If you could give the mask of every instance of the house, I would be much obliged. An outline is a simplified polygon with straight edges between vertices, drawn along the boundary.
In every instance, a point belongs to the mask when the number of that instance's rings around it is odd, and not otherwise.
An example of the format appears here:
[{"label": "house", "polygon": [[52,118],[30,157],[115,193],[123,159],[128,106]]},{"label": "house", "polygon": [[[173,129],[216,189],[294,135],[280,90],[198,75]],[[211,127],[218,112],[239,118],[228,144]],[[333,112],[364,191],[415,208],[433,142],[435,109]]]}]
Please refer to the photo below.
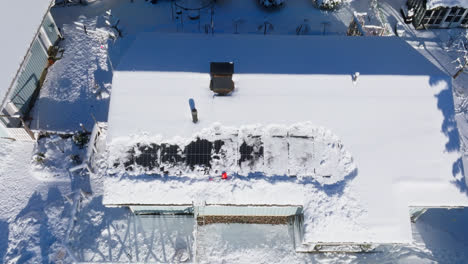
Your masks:
[{"label": "house", "polygon": [[406,5],[408,10],[411,10],[412,16],[412,23],[416,29],[429,28],[441,28],[468,27],[468,3],[463,0],[445,1],[447,0],[407,0]]},{"label": "house", "polygon": [[[454,112],[450,78],[398,37],[374,38],[352,38],[344,36],[208,35],[143,33],[138,36],[115,67],[108,123],[93,132],[91,166],[93,171],[104,176],[104,205],[111,207],[127,207],[136,214],[183,214],[191,216],[198,225],[230,222],[245,223],[290,224],[297,251],[316,251],[326,246],[353,245],[363,248],[370,244],[408,243],[412,241],[410,217],[414,219],[429,207],[468,207],[468,197],[459,147],[457,124],[453,121]],[[232,62],[234,89],[229,95],[216,95],[210,88],[210,62]],[[192,122],[191,108],[198,110],[198,122]]]},{"label": "house", "polygon": [[49,48],[54,45],[59,40],[60,34],[52,16],[49,11],[53,1],[49,0],[40,0],[28,2],[28,8],[24,8],[25,3],[18,1],[13,1],[9,3],[9,7],[3,9],[3,13],[1,19],[4,25],[10,25],[5,28],[4,36],[15,36],[6,41],[4,41],[1,52],[3,60],[7,63],[2,64],[1,74],[0,78],[1,82],[0,87],[0,137],[4,137],[29,140],[35,137],[25,124],[24,120],[27,116],[39,91],[38,88],[46,73],[46,67],[48,66]]}]

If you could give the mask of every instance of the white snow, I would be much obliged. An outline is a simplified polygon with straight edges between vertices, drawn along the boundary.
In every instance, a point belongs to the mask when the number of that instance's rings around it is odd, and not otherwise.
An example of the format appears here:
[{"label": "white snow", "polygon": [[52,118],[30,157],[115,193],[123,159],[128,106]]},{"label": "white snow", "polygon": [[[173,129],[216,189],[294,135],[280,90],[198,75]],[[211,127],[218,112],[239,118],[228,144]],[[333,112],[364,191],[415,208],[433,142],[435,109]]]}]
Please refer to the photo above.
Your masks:
[{"label": "white snow", "polygon": [[[176,137],[190,138],[214,123],[240,128],[247,124],[286,125],[307,121],[330,130],[341,139],[347,150],[352,154],[357,171],[355,175],[337,186],[328,188],[289,179],[241,178],[210,183],[208,178],[195,180],[180,176],[158,178],[154,176],[106,178],[104,204],[188,204],[194,203],[273,204],[297,204],[305,206],[306,242],[411,242],[408,205],[441,206],[468,206],[468,197],[454,181],[459,174],[453,168],[460,158],[458,135],[454,118],[450,79],[420,56],[405,43],[397,38],[371,38],[259,36],[224,36],[142,34],[138,37],[121,61],[114,76],[109,118],[108,145],[121,145],[134,139],[151,137],[169,139]],[[235,65],[234,81],[237,88],[232,95],[224,97],[214,96],[209,88],[209,61],[233,61]],[[191,122],[189,99],[194,99],[199,118],[197,125]],[[359,78],[353,83],[352,74],[360,72]],[[381,49],[392,49],[393,53],[381,53]],[[126,154],[118,151],[115,155]]]},{"label": "white snow", "polygon": [[[0,140],[0,213],[0,263],[72,263],[68,253],[62,248],[64,228],[69,223],[70,205],[66,200],[70,191],[86,185],[86,179],[91,180],[93,194],[83,199],[83,203],[76,216],[70,244],[79,262],[174,262],[183,260],[192,249],[193,237],[183,232],[179,220],[166,219],[140,219],[129,216],[129,212],[121,208],[105,208],[102,204],[101,176],[97,175],[83,175],[69,180],[70,175],[62,173],[69,164],[68,157],[48,141],[40,141],[35,150],[34,144]],[[409,245],[396,245],[382,246],[370,254],[298,254],[294,252],[286,226],[207,225],[199,229],[196,239],[198,262],[219,263],[226,259],[229,263],[260,263],[264,262],[287,263],[435,263],[466,263],[468,249],[467,232],[468,209],[456,210],[432,209],[420,218],[416,224],[411,224],[414,242]],[[309,20],[313,34],[321,34],[322,21],[331,21],[326,32],[344,32],[353,11],[366,11],[369,1],[354,1],[351,5],[334,12],[323,13],[313,8],[309,1],[288,0],[284,9],[276,13],[267,14],[258,8],[255,1],[223,1],[215,15],[216,33],[234,33],[233,19],[242,15],[244,22],[237,30],[241,33],[257,33],[256,28],[266,17],[275,25],[273,34],[295,34],[295,28],[305,17]],[[170,1],[160,1],[156,6],[141,0],[130,1],[98,0],[90,5],[54,9],[70,30],[64,33],[78,36],[64,45],[66,50],[81,51],[75,45],[79,45],[95,54],[91,47],[101,44],[97,39],[86,42],[72,22],[84,22],[79,16],[85,14],[89,19],[83,20],[91,28],[96,18],[109,9],[120,18],[127,34],[143,30],[176,31],[170,18]],[[454,74],[454,53],[444,50],[449,47],[449,37],[466,30],[439,30],[417,31],[404,24],[406,32],[403,38],[445,72]],[[359,222],[362,217],[346,219],[348,211],[353,209],[356,215],[366,215],[358,210],[363,199],[351,199],[356,192],[353,185],[360,184],[357,178],[347,183],[340,197],[329,190],[319,190],[312,197],[321,197],[311,206],[317,208],[316,221],[319,225],[322,216],[335,215],[335,220]],[[63,103],[42,120],[39,129],[75,130],[78,123],[93,124],[88,111],[69,111],[68,104]],[[465,141],[467,128],[466,121],[468,112],[465,105],[468,74],[462,74],[453,82],[459,89],[456,94],[456,119]],[[61,84],[82,78],[84,68],[99,69],[100,61],[83,60],[84,55],[71,58],[60,67],[78,69],[63,77]],[[404,0],[378,1],[390,21],[401,21],[399,10]],[[41,175],[36,165],[31,165],[32,155],[42,148],[52,160],[45,165],[44,171]],[[452,180],[460,189],[455,191],[447,181],[445,189],[455,192],[466,192],[465,180],[459,172],[461,163],[456,163],[453,169],[456,176]],[[86,96],[96,108],[93,92],[94,87],[70,85],[71,94],[82,88],[84,97],[80,103],[86,104]],[[45,97],[56,98],[59,105],[63,90],[51,86]],[[184,19],[184,32],[196,31],[197,23],[190,24]],[[57,114],[74,112],[68,122]],[[96,114],[107,116],[106,107],[100,107]],[[447,195],[436,190],[432,193],[435,199]],[[60,146],[69,148],[69,140],[58,141]],[[37,3],[17,1],[26,7]],[[347,149],[348,144],[337,131],[330,130],[340,136]],[[444,93],[445,98],[451,98],[451,93]],[[385,53],[390,49],[382,48],[380,52]],[[340,201],[323,202],[332,198]],[[47,104],[42,103],[40,109],[46,108]],[[365,9],[355,10],[357,5]],[[61,122],[54,123],[56,116]],[[11,0],[7,4],[17,4]],[[93,78],[82,79],[87,82]],[[77,180],[84,182],[78,185]],[[360,70],[352,70],[351,74]]]},{"label": "white snow", "polygon": [[4,26],[2,30],[2,47],[0,50],[0,56],[5,63],[1,63],[0,68],[0,107],[3,105],[5,97],[16,74],[19,69],[36,34],[48,9],[53,0],[29,0],[27,1],[7,1],[2,3],[0,14],[0,23]]},{"label": "white snow", "polygon": [[[79,16],[77,23],[63,25],[62,30],[65,39],[60,43],[60,47],[64,49],[63,57],[49,67],[47,77],[41,88],[40,94],[31,113],[33,119],[30,125],[32,129],[52,131],[71,132],[82,129],[78,126],[81,122],[90,131],[94,124],[93,116],[98,120],[106,120],[112,76],[111,67],[107,58],[108,34],[108,28],[102,26],[103,18]],[[85,34],[82,26],[76,26],[83,23],[87,26],[87,34]]]},{"label": "white snow", "polygon": [[433,9],[439,7],[457,7],[468,8],[468,0],[427,0],[426,5],[426,9],[428,10]]},{"label": "white snow", "polygon": [[[214,122],[237,127],[246,124],[262,123],[266,124],[277,123],[289,124],[310,120],[316,125],[323,126],[342,137],[335,125],[328,126],[328,122],[315,122],[315,118],[330,119],[317,113],[334,113],[341,116],[341,109],[328,106],[329,102],[311,103],[321,95],[334,103],[359,104],[353,100],[366,100],[367,89],[378,97],[395,93],[407,99],[411,94],[419,95],[418,89],[430,90],[430,75],[435,79],[446,79],[445,75],[420,56],[409,46],[397,38],[353,38],[341,37],[230,35],[217,35],[213,36],[185,34],[163,34],[140,34],[124,57],[114,73],[113,84],[118,86],[113,90],[109,118],[109,141],[143,132],[165,136],[188,136]],[[237,88],[230,97],[213,97],[213,93],[207,88],[209,84],[209,65],[210,61],[233,61],[235,65],[234,81]],[[191,121],[189,99],[194,99],[200,121],[194,126]],[[358,71],[362,73],[355,90],[351,79],[351,75]],[[345,123],[357,123],[352,119],[342,117],[343,121],[339,126],[346,127]],[[360,118],[349,113],[363,108],[349,107],[347,115]],[[402,56],[380,52],[387,48]],[[410,91],[400,86],[416,87]],[[391,85],[398,78],[399,86]],[[375,112],[383,108],[375,105]],[[320,107],[316,113],[311,107]],[[402,63],[404,58],[411,63]]]},{"label": "white snow", "polygon": [[[42,145],[42,139],[38,145],[27,142],[12,142],[0,140],[0,158],[1,162],[0,173],[0,262],[5,263],[59,263],[68,259],[63,253],[64,248],[62,243],[70,216],[64,196],[70,193],[70,185],[69,174],[53,166],[45,170],[38,171],[32,156],[49,147]],[[46,152],[44,166],[53,164],[54,159],[63,154],[54,147]],[[69,154],[70,141],[58,141],[57,144],[63,146]],[[62,160],[66,163],[62,155]]]}]

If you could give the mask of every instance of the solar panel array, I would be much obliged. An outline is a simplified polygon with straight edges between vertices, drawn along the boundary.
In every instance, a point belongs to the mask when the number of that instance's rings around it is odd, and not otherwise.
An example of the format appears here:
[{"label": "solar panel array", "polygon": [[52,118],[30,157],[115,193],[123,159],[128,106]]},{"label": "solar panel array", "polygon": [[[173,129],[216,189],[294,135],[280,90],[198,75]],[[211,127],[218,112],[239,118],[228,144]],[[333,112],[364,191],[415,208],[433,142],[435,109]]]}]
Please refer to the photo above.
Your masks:
[{"label": "solar panel array", "polygon": [[[204,139],[197,138],[187,145],[182,147],[178,145],[165,143],[159,144],[149,144],[151,145],[138,144],[127,151],[127,158],[123,163],[127,171],[133,171],[136,165],[151,171],[158,170],[164,173],[166,168],[183,167],[187,167],[192,170],[196,167],[202,167],[210,169],[215,161],[222,162],[226,155],[226,143],[229,142],[232,146],[233,140],[229,139],[211,141]],[[237,153],[235,154],[238,166],[251,166],[256,163],[263,163],[263,143],[260,137],[248,140],[253,142],[249,144],[245,141],[240,144],[236,144]]]},{"label": "solar panel array", "polygon": [[126,158],[114,164],[117,169],[122,163],[127,171],[136,173],[161,174],[174,176],[183,175],[199,176],[208,175],[215,176],[226,172],[230,174],[247,175],[258,172],[267,175],[310,177],[318,178],[329,183],[342,178],[354,169],[353,159],[337,138],[328,134],[318,133],[315,137],[285,133],[270,135],[259,135],[255,133],[250,134],[235,134],[227,135],[215,134],[212,141],[198,137],[185,144],[172,144],[168,143],[152,144],[137,144],[128,150]]}]

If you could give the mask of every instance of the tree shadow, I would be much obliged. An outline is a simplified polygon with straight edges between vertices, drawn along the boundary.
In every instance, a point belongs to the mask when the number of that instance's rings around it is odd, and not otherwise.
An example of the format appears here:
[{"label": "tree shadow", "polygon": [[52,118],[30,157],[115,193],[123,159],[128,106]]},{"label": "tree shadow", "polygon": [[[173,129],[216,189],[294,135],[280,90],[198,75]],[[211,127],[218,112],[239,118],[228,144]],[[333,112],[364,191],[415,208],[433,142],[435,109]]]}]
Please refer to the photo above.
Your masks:
[{"label": "tree shadow", "polygon": [[442,112],[444,118],[441,127],[441,131],[447,136],[448,140],[445,146],[446,151],[449,152],[460,151],[460,140],[456,122],[455,117],[455,109],[452,91],[451,83],[447,81],[448,77],[443,78],[431,77],[429,81],[431,86],[434,86],[444,81],[447,82],[446,88],[436,95],[437,101],[437,105],[438,109]]},{"label": "tree shadow", "polygon": [[63,197],[59,189],[55,186],[49,188],[46,199],[43,199],[40,193],[36,191],[30,198],[27,205],[19,212],[15,219],[15,222],[25,221],[29,225],[39,225],[38,234],[33,234],[38,237],[21,237],[22,239],[14,249],[8,253],[9,259],[13,259],[17,256],[19,256],[17,263],[28,263],[37,257],[37,252],[34,250],[36,245],[40,247],[41,263],[45,264],[50,262],[49,257],[53,252],[50,247],[60,239],[52,231],[49,217],[46,212],[53,207],[61,211],[61,216],[65,218],[65,213],[69,211],[64,204]]},{"label": "tree shadow", "polygon": [[[373,38],[362,38],[342,36],[332,36],[322,37],[310,36],[246,35],[235,35],[223,34],[210,37],[199,34],[163,34],[152,33],[139,35],[137,39],[125,40],[127,49],[124,54],[119,54],[119,61],[113,64],[116,71],[174,72],[209,73],[209,61],[234,61],[236,74],[308,74],[347,75],[358,71],[363,75],[396,75],[429,76],[445,76],[445,74],[405,42],[397,37]],[[391,49],[392,53],[381,53],[385,49]],[[303,52],[309,50],[325,51],[323,52]],[[333,51],[332,57],[327,51]],[[319,63],[310,63],[314,61]]]},{"label": "tree shadow", "polygon": [[[104,206],[102,202],[102,196],[97,197],[95,197],[82,208],[80,210],[76,217],[81,220],[76,225],[70,237],[70,244],[77,254],[75,255],[83,257],[84,256],[77,251],[88,249],[100,255],[103,261],[108,261],[110,256],[107,256],[103,253],[99,251],[98,238],[102,235],[103,231],[109,228],[109,219],[116,220],[128,217],[128,208],[109,208]],[[82,261],[86,261],[84,258]]]},{"label": "tree shadow", "polygon": [[[468,190],[465,179],[466,176],[465,175],[463,163],[462,158],[458,158],[456,162],[454,162],[452,169],[452,174],[454,177],[453,183],[455,184],[460,191],[468,195]],[[459,174],[462,177],[458,177]]]},{"label": "tree shadow", "polygon": [[[452,83],[447,81],[447,78],[442,78],[431,77],[429,81],[431,86],[439,85],[441,81],[447,83],[445,88],[436,95],[438,109],[443,113],[443,121],[441,125],[441,130],[447,138],[447,142],[445,145],[445,152],[460,152],[461,143],[456,121],[455,116],[455,106],[453,96]],[[452,176],[454,177],[453,184],[462,192],[468,195],[467,186],[465,180],[465,175],[462,158],[460,157],[452,164]]]}]

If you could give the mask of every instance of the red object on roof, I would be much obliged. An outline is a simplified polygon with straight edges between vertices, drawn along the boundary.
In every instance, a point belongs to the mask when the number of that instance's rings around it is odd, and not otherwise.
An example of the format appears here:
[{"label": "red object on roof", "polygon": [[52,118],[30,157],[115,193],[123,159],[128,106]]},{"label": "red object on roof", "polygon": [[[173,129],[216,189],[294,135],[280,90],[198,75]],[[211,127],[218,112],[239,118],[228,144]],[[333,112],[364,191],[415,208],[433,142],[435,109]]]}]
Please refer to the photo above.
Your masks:
[{"label": "red object on roof", "polygon": [[225,172],[223,172],[222,175],[222,179],[227,179],[228,177],[227,173]]}]

